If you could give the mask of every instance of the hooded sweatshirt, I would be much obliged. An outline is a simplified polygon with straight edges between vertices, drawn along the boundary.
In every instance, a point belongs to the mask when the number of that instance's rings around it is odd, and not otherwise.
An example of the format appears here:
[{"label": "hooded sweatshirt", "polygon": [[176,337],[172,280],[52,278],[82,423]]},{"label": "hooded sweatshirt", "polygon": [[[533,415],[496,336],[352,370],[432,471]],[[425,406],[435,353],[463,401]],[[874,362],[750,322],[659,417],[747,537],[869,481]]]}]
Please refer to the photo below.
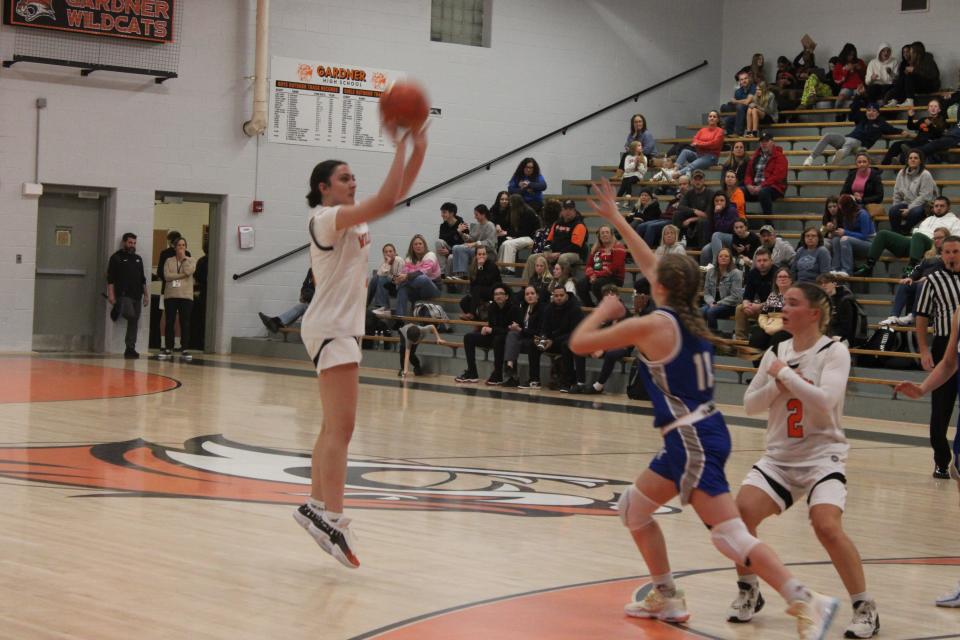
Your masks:
[{"label": "hooded sweatshirt", "polygon": [[933,200],[937,195],[937,186],[930,172],[925,169],[921,171],[912,170],[908,167],[904,167],[897,173],[892,201],[894,205],[905,201],[912,208]]},{"label": "hooded sweatshirt", "polygon": [[[881,43],[877,50],[877,56],[868,63],[865,78],[867,84],[892,85],[895,79],[898,66],[898,59],[892,55],[892,49],[888,43]],[[891,57],[885,62],[881,62],[879,58],[880,52],[885,48],[891,49]],[[873,78],[874,74],[878,77],[874,80]]]}]

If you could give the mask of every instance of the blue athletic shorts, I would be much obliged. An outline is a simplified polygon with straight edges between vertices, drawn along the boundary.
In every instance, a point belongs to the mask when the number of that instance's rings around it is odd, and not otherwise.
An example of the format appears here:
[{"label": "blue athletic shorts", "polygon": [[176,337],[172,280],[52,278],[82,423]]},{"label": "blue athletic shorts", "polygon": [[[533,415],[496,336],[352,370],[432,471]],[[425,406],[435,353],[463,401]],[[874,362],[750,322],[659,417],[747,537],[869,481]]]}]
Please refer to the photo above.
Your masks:
[{"label": "blue athletic shorts", "polygon": [[663,447],[650,463],[649,468],[659,475],[676,483],[682,505],[688,504],[694,487],[711,496],[729,493],[730,489],[724,471],[725,463],[731,451],[731,438],[721,415],[714,414],[693,425],[682,425],[665,434]]}]

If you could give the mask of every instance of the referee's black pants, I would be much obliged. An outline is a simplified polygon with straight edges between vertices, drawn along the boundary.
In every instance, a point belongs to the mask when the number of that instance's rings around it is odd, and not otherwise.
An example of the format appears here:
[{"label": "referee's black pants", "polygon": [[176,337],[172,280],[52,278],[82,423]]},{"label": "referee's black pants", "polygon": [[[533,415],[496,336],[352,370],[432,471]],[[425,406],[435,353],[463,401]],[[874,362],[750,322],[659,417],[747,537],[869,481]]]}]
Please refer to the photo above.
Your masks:
[{"label": "referee's black pants", "polygon": [[[947,439],[947,432],[957,398],[957,374],[955,373],[949,380],[932,392],[931,401],[931,411],[929,427],[930,433],[930,442],[934,452],[934,458],[936,466],[946,470],[951,461],[951,448]],[[950,337],[935,336],[932,343],[931,352],[935,366],[943,359]]]}]

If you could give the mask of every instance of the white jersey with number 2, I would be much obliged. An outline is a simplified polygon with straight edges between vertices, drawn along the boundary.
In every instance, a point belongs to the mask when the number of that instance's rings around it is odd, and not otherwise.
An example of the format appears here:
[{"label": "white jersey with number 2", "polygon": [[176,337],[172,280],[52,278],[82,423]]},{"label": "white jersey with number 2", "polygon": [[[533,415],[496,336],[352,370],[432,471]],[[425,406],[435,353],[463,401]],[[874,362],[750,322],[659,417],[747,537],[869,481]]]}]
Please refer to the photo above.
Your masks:
[{"label": "white jersey with number 2", "polygon": [[[823,336],[809,349],[798,352],[793,348],[793,339],[786,340],[764,354],[757,373],[745,393],[744,404],[747,413],[752,415],[769,410],[766,440],[766,456],[783,466],[801,466],[812,465],[825,458],[836,457],[838,461],[845,461],[849,447],[841,425],[846,390],[851,364],[849,351],[843,344]],[[769,368],[776,358],[787,364],[774,379],[769,373]],[[777,379],[786,389],[785,393],[777,385]]]},{"label": "white jersey with number 2", "polygon": [[358,337],[364,335],[367,267],[370,239],[367,223],[340,230],[336,230],[336,217],[341,207],[319,207],[312,208],[309,222],[311,269],[315,283],[315,293],[302,320],[301,331],[304,340],[324,340],[329,338]]}]

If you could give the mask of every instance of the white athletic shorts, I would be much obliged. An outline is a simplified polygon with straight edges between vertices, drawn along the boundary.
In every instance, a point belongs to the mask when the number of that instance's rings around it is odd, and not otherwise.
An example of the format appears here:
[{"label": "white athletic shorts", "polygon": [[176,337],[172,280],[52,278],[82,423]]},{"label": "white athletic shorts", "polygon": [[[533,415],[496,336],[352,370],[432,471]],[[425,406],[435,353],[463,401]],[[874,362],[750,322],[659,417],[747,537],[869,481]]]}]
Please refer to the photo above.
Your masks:
[{"label": "white athletic shorts", "polygon": [[314,362],[318,374],[323,370],[342,365],[361,362],[362,356],[360,344],[360,338],[346,337],[327,339],[304,339],[304,343],[310,357]]},{"label": "white athletic shorts", "polygon": [[808,466],[787,466],[779,464],[764,456],[751,468],[742,484],[756,487],[768,494],[780,508],[781,513],[786,510],[798,499],[806,495],[808,507],[820,504],[832,504],[844,511],[846,495],[845,461],[835,456],[819,460]]}]

